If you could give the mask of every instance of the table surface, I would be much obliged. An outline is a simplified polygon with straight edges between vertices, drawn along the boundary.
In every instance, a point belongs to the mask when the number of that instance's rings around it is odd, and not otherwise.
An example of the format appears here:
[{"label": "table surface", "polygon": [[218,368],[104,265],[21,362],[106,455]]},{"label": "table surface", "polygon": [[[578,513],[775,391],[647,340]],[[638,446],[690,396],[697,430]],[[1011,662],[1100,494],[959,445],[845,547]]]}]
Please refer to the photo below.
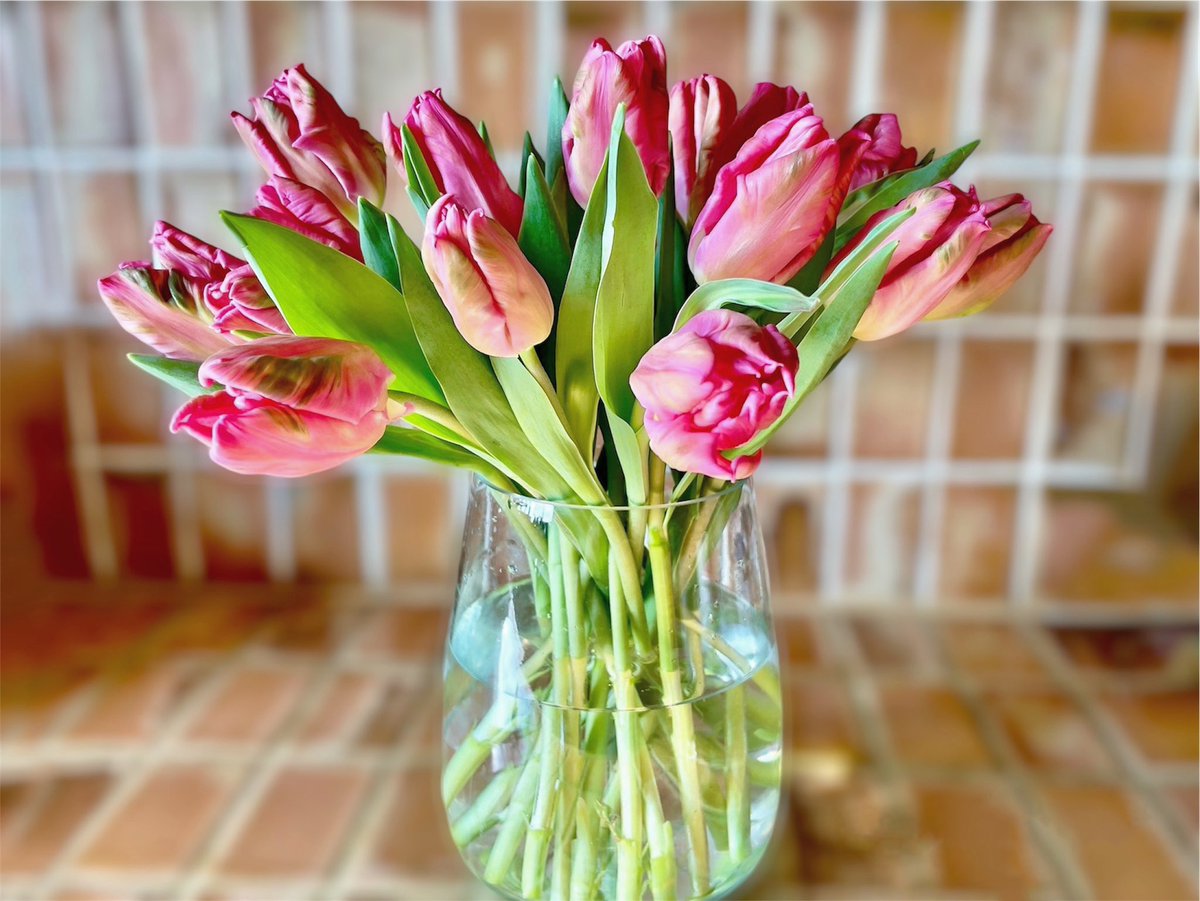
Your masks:
[{"label": "table surface", "polygon": [[[470,880],[448,837],[438,799],[441,647],[447,609],[325,594],[199,589],[192,598],[159,587],[133,602],[110,605],[63,596],[5,614],[0,803],[0,892],[5,899],[165,898],[226,899],[446,899],[490,897]],[[1057,626],[997,615],[819,610],[777,622],[784,661],[788,728],[787,796],[772,850],[744,898],[1048,898],[1181,899],[1197,897],[1197,641],[1195,624]]]}]

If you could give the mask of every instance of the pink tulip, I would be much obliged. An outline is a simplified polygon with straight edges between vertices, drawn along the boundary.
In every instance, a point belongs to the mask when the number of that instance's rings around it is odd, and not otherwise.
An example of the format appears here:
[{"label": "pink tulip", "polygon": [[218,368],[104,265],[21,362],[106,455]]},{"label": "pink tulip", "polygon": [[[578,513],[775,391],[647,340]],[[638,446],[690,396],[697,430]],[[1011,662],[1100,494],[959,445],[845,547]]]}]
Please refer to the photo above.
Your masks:
[{"label": "pink tulip", "polygon": [[742,147],[764,124],[785,114],[809,106],[807,93],[797,91],[789,86],[783,87],[767,82],[757,84],[750,98],[737,113],[723,137],[714,149],[710,166],[717,172],[735,157]]},{"label": "pink tulip", "polygon": [[614,51],[603,37],[595,40],[583,60],[576,76],[571,103],[562,133],[564,161],[572,194],[580,206],[586,207],[609,147],[613,119],[618,105],[624,103],[626,108],[625,130],[636,147],[650,186],[656,195],[662,194],[671,165],[668,143],[668,100],[665,51],[659,37],[649,36],[643,40],[626,42]]},{"label": "pink tulip", "polygon": [[[290,329],[248,263],[160,220],[155,226],[150,242],[156,265],[176,272],[192,297],[198,310],[207,310],[213,328],[224,333],[239,331],[291,334]],[[305,189],[314,194],[320,194],[313,189]]]},{"label": "pink tulip", "polygon": [[964,192],[948,182],[917,191],[893,208],[876,213],[828,266],[827,275],[851,252],[880,221],[901,210],[914,209],[916,213],[900,224],[886,240],[898,244],[887,270],[870,305],[855,330],[854,337],[860,340],[878,340],[907,329],[937,307],[966,273],[979,255],[991,227],[973,189]]},{"label": "pink tulip", "polygon": [[917,161],[916,147],[903,147],[897,118],[893,113],[867,115],[839,139],[839,143],[859,144],[866,137],[868,143],[854,171],[850,184],[851,191],[898,171],[913,168]]},{"label": "pink tulip", "polygon": [[989,306],[1012,286],[1028,269],[1045,244],[1053,230],[1051,225],[1040,222],[1033,213],[1031,205],[1021,194],[1010,194],[985,202],[981,208],[992,229],[985,235],[979,254],[966,273],[934,309],[924,317],[928,320],[938,320],[974,314]]},{"label": "pink tulip", "polygon": [[326,245],[361,262],[362,256],[358,231],[321,192],[309,186],[278,176],[273,176],[256,194],[257,205],[248,215],[283,226],[312,240]]},{"label": "pink tulip", "polygon": [[189,433],[209,447],[211,460],[237,473],[298,477],[322,471],[365,453],[380,439],[387,425],[387,386],[393,375],[375,352],[360,344],[321,338],[275,337],[215,353],[201,364],[199,375],[202,385],[223,385],[223,391],[194,398],[175,413],[170,429]]},{"label": "pink tulip", "polygon": [[773,326],[761,327],[744,314],[721,309],[702,312],[652,347],[642,359],[630,378],[631,389],[646,411],[645,426],[652,450],[672,468],[724,479],[742,479],[752,474],[760,462],[762,451],[730,461],[722,453],[745,444],[777,420],[794,392],[798,360],[796,347]]},{"label": "pink tulip", "polygon": [[783,283],[792,278],[814,254],[833,226],[847,191],[850,177],[866,142],[841,146],[829,136],[820,117],[808,105],[768,121],[717,175],[715,189],[695,221],[688,249],[689,263],[699,283],[728,278],[746,278]]},{"label": "pink tulip", "polygon": [[[425,91],[414,100],[404,120],[412,134],[440,192],[455,195],[469,209],[478,209],[499,222],[515,237],[519,234],[523,213],[523,201],[512,189],[472,123],[446,103],[439,91]],[[404,164],[401,130],[386,113],[383,120],[383,135],[388,154],[407,183],[407,172]]]},{"label": "pink tulip", "polygon": [[689,229],[712,190],[717,171],[712,165],[713,154],[734,120],[736,113],[736,100],[732,88],[719,77],[706,75],[677,83],[670,91],[669,123],[674,161],[676,210]]},{"label": "pink tulip", "polygon": [[152,268],[148,262],[125,262],[114,274],[98,280],[98,289],[103,301],[123,329],[167,357],[185,360],[201,360],[229,346],[239,339],[219,334],[210,327],[210,315],[191,290],[191,282],[182,273]]},{"label": "pink tulip", "polygon": [[256,156],[268,175],[279,176],[309,185],[323,193],[352,221],[357,221],[356,199],[363,197],[377,205],[382,203],[386,189],[386,159],[382,146],[356,120],[345,113],[326,89],[307,73],[302,64],[282,72],[263,96],[250,100],[255,118],[250,119],[237,112],[231,113],[234,124],[243,140]]},{"label": "pink tulip", "polygon": [[429,211],[422,250],[424,265],[461,334],[475,349],[494,357],[515,357],[546,339],[553,323],[554,307],[544,280],[524,256],[510,233],[479,209],[469,211],[450,194],[443,195]]}]

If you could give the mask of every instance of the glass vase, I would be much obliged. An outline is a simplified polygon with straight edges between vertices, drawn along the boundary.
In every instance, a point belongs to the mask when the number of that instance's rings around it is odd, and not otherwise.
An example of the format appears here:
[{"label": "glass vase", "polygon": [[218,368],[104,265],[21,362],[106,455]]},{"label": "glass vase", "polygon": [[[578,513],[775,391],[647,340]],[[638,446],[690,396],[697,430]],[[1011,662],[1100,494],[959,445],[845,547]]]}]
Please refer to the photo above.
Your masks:
[{"label": "glass vase", "polygon": [[743,482],[700,496],[695,485],[673,504],[624,508],[570,506],[503,493],[476,480],[470,495],[457,593],[445,658],[444,768],[441,788],[452,836],[472,872],[505,897],[531,899],[665,899],[721,897],[747,878],[768,846],[779,804],[781,767],[781,691],[762,540],[751,486]]}]

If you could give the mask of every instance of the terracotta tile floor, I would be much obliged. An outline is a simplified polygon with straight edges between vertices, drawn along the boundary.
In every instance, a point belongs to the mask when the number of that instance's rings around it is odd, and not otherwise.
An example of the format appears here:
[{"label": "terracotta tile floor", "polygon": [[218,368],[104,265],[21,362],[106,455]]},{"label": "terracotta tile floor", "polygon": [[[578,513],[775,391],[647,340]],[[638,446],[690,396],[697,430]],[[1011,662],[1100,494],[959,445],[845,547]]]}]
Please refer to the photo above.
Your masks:
[{"label": "terracotta tile floor", "polygon": [[[445,611],[436,607],[383,606],[360,597],[230,590],[165,598],[140,596],[101,619],[94,604],[64,604],[55,616],[6,613],[0,796],[0,897],[17,901],[68,898],[161,899],[465,899],[489,897],[469,880],[446,833],[437,796],[440,714],[440,649]],[[1156,901],[1197,897],[1196,625],[1046,628],[1026,621],[861,612],[820,613],[779,623],[788,667],[789,793],[773,851],[744,898],[1105,898]]]}]

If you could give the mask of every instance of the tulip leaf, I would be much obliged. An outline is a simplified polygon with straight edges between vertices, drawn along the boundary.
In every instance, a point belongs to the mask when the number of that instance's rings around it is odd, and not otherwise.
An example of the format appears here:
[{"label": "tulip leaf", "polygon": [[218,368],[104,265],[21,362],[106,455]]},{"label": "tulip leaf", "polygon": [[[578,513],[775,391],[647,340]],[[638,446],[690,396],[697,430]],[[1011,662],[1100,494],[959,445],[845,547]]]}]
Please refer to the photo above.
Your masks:
[{"label": "tulip leaf", "polygon": [[562,135],[569,109],[569,101],[559,77],[554,77],[551,87],[548,111],[546,143],[545,173],[547,182],[553,185],[561,172],[565,177],[564,159],[562,149]]},{"label": "tulip leaf", "polygon": [[787,284],[803,294],[811,294],[818,286],[825,269],[832,257],[835,238],[835,234],[832,230],[824,239],[814,255],[804,266]]},{"label": "tulip leaf", "polygon": [[366,345],[374,349],[397,376],[393,388],[442,404],[445,398],[425,356],[400,293],[384,279],[350,257],[278,225],[252,217],[223,212],[221,217],[242,245],[252,267],[296,335],[342,339]]},{"label": "tulip leaf", "polygon": [[505,475],[489,463],[478,456],[450,442],[414,428],[388,426],[379,441],[371,448],[370,453],[407,456],[473,471],[495,487],[508,488],[511,484]]},{"label": "tulip leaf", "polygon": [[883,184],[860,201],[855,201],[854,197],[872,187],[868,185],[851,197],[843,208],[844,221],[837,229],[833,250],[835,254],[852,239],[872,215],[896,205],[915,191],[932,186],[948,179],[980,144],[977,139],[923,166],[880,180]]},{"label": "tulip leaf", "polygon": [[608,153],[606,210],[603,234],[603,270],[597,294],[592,336],[595,377],[599,394],[608,409],[627,422],[632,422],[636,402],[629,381],[629,377],[653,342],[654,303],[653,273],[658,211],[657,200],[649,185],[637,151],[624,129],[624,108],[622,104],[614,117],[611,142]]},{"label": "tulip leaf", "polygon": [[607,160],[602,166],[583,219],[572,257],[556,323],[555,383],[561,399],[568,431],[585,459],[592,459],[596,439],[598,394],[593,373],[593,352],[592,331],[597,294],[602,271],[603,241],[602,237],[606,207]]},{"label": "tulip leaf", "polygon": [[407,124],[401,124],[402,153],[408,184],[407,192],[423,221],[429,209],[441,197],[441,192],[415,137]]},{"label": "tulip leaf", "polygon": [[134,365],[190,397],[196,397],[221,391],[221,386],[204,387],[200,384],[198,374],[200,363],[195,361],[173,359],[159,356],[130,353],[127,357]]},{"label": "tulip leaf", "polygon": [[511,473],[522,486],[545,497],[561,498],[571,496],[567,485],[526,437],[509,404],[485,355],[471,347],[458,331],[449,313],[424,269],[419,251],[392,216],[387,221],[400,273],[405,304],[409,315],[421,324],[418,336],[421,348],[444,393],[446,403],[459,421],[484,452]]},{"label": "tulip leaf", "polygon": [[676,318],[674,327],[676,331],[689,320],[701,312],[734,306],[785,314],[807,313],[818,306],[818,301],[790,287],[753,279],[723,279],[705,283],[692,292]]},{"label": "tulip leaf", "polygon": [[537,156],[533,155],[526,160],[526,192],[523,216],[518,241],[520,248],[528,260],[542,276],[556,305],[560,302],[567,277],[570,255],[565,223],[557,210]]},{"label": "tulip leaf", "polygon": [[658,241],[655,258],[655,318],[654,339],[659,339],[670,333],[677,314],[685,299],[684,271],[686,264],[686,237],[675,210],[675,176],[673,166],[668,169],[668,178],[658,202]]},{"label": "tulip leaf", "polygon": [[535,145],[529,132],[525,132],[523,143],[521,166],[518,175],[518,184],[517,193],[524,199],[526,195],[526,176],[529,158],[535,159],[544,172],[545,164]]},{"label": "tulip leaf", "polygon": [[481,119],[477,127],[477,131],[490,157],[495,161],[495,154],[489,132],[485,122]]},{"label": "tulip leaf", "polygon": [[358,201],[360,244],[365,264],[372,270],[385,279],[396,289],[400,289],[399,270],[388,232],[386,219],[382,211],[361,196]]},{"label": "tulip leaf", "polygon": [[722,454],[731,460],[760,451],[805,398],[826,376],[852,339],[854,330],[870,304],[898,245],[893,242],[877,252],[859,266],[837,290],[824,298],[824,307],[798,346],[799,363],[793,395],[776,421],[744,445]]}]

